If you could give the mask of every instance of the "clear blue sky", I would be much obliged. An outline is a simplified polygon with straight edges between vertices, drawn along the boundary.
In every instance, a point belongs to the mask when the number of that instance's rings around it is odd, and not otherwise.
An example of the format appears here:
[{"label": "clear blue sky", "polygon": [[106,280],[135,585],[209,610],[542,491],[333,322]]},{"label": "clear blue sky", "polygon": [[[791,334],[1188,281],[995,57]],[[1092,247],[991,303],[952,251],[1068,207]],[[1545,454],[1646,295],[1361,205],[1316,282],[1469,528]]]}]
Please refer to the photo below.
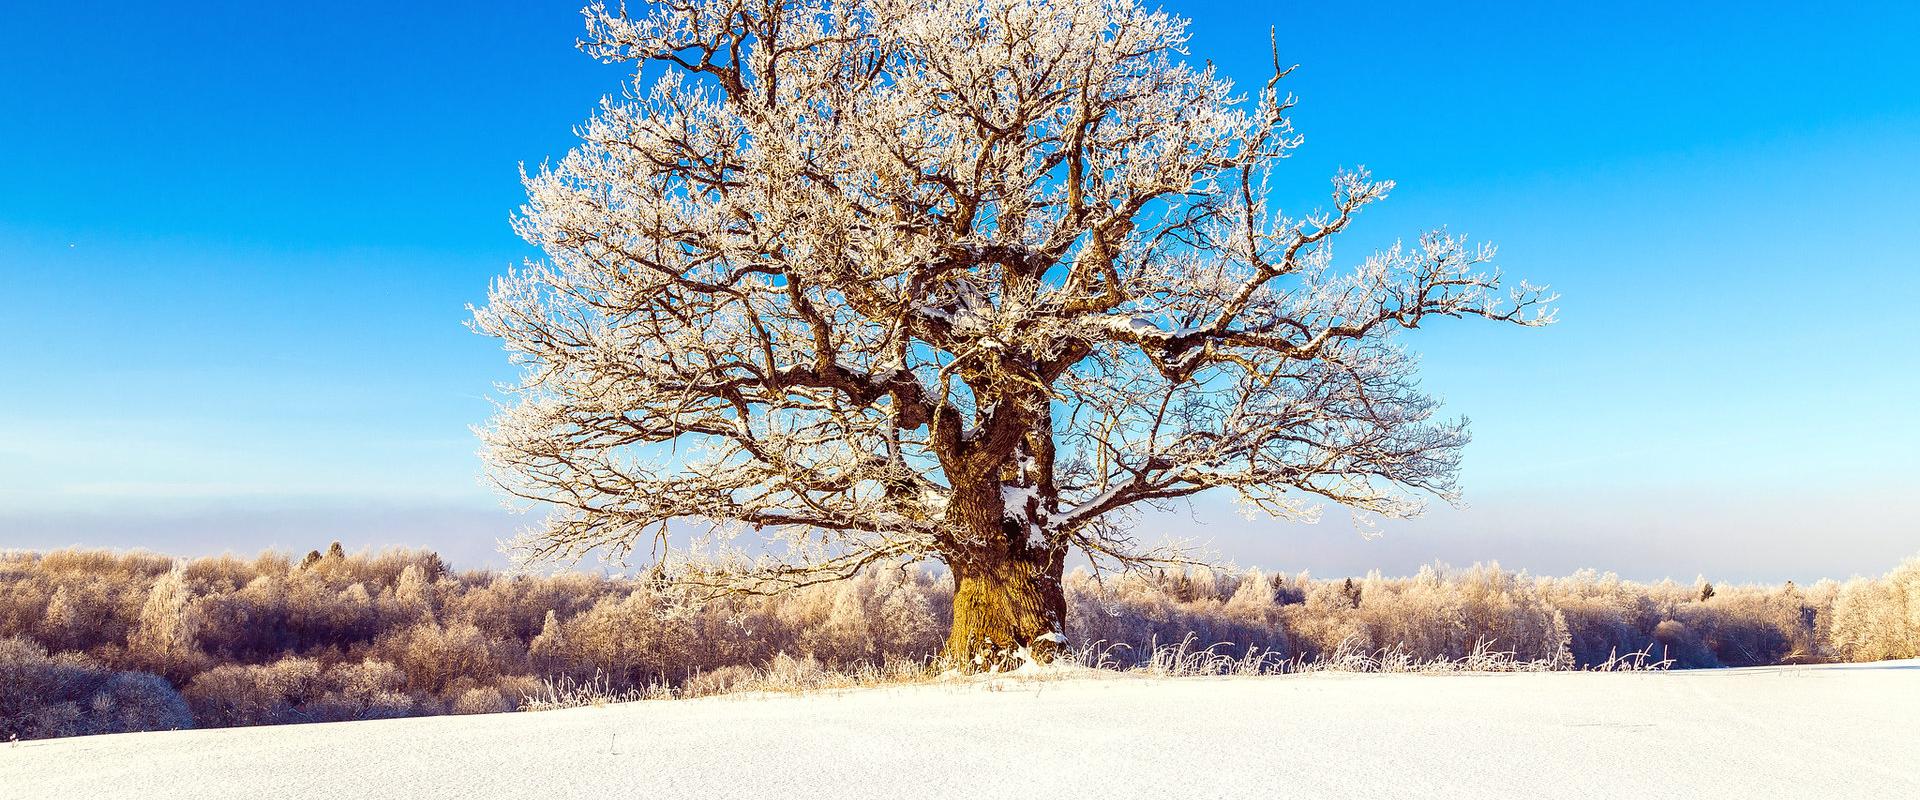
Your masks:
[{"label": "clear blue sky", "polygon": [[[1920,220],[1920,6],[1910,3],[1331,4],[1171,3],[1196,21],[1193,51],[1249,84],[1265,78],[1268,25],[1278,25],[1306,143],[1292,167],[1293,187],[1317,195],[1335,166],[1364,164],[1401,184],[1391,201],[1368,212],[1346,254],[1439,224],[1500,243],[1506,269],[1563,290],[1562,324],[1541,332],[1443,324],[1407,340],[1426,355],[1427,384],[1476,425],[1464,476],[1470,504],[1360,540],[1337,513],[1317,528],[1242,521],[1222,502],[1147,521],[1156,528],[1202,537],[1239,562],[1332,575],[1489,559],[1548,573],[1589,566],[1637,577],[1799,579],[1881,571],[1920,549],[1914,300]],[[0,251],[0,547],[141,546],[179,553],[424,543],[472,565],[517,524],[478,483],[471,426],[488,417],[490,384],[510,374],[496,346],[461,327],[489,278],[529,254],[506,224],[522,197],[515,166],[564,153],[574,126],[625,74],[573,51],[580,18],[570,3],[385,4],[134,3],[106,8],[14,0],[0,23]]]}]

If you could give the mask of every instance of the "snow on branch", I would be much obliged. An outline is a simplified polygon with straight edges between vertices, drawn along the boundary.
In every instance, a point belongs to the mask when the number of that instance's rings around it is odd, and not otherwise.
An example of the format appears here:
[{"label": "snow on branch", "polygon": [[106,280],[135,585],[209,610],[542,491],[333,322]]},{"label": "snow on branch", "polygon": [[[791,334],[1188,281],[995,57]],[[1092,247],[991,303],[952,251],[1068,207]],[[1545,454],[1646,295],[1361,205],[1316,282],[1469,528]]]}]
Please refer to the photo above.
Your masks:
[{"label": "snow on branch", "polygon": [[1147,557],[1116,522],[1131,507],[1225,487],[1278,516],[1303,517],[1310,496],[1393,517],[1417,512],[1420,493],[1451,499],[1465,424],[1438,420],[1394,334],[1444,318],[1474,317],[1529,326],[1551,323],[1550,293],[1523,282],[1511,287],[1492,265],[1494,250],[1440,230],[1337,267],[1332,241],[1393,187],[1360,169],[1335,176],[1327,206],[1290,217],[1270,202],[1273,169],[1298,145],[1276,49],[1274,78],[1249,97],[1211,68],[1185,63],[1186,21],[1128,0],[821,0],[763,3],[679,0],[634,9],[589,6],[583,50],[600,59],[636,63],[634,89],[603,102],[565,158],[529,172],[516,230],[545,256],[495,281],[473,327],[500,340],[524,372],[483,437],[492,479],[509,495],[548,504],[555,512],[524,542],[533,556],[575,558],[598,549],[624,552],[679,520],[766,531],[805,555],[738,566],[758,586],[803,583],[886,558],[1054,557],[1073,547],[1123,563]]}]

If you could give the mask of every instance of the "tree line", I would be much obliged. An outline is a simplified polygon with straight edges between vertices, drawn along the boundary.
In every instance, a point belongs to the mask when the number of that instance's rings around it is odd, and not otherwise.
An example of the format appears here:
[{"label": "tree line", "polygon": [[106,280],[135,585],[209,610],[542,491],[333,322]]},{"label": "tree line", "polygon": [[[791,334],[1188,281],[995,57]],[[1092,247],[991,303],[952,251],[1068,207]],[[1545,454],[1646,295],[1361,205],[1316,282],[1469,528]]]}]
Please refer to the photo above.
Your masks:
[{"label": "tree line", "polygon": [[[900,563],[867,569],[851,580],[769,596],[708,597],[703,581],[656,571],[637,577],[573,573],[542,575],[453,570],[434,552],[412,551],[349,554],[337,545],[300,561],[279,553],[180,560],[153,554],[74,550],[0,555],[0,739],[164,729],[515,711],[558,680],[595,684],[613,693],[689,696],[727,690],[740,674],[772,665],[821,673],[931,674],[954,612],[951,578]],[[1389,647],[1415,659],[1464,658],[1482,645],[1564,669],[1590,667],[1626,653],[1645,652],[1683,668],[1920,657],[1920,557],[1883,576],[1796,586],[1627,581],[1587,570],[1567,577],[1536,577],[1491,566],[1424,568],[1415,576],[1320,579],[1307,575],[1193,568],[1096,576],[1083,570],[1066,574],[1068,624],[1085,659],[1128,668],[1161,644],[1185,641],[1277,654],[1302,665]]]}]

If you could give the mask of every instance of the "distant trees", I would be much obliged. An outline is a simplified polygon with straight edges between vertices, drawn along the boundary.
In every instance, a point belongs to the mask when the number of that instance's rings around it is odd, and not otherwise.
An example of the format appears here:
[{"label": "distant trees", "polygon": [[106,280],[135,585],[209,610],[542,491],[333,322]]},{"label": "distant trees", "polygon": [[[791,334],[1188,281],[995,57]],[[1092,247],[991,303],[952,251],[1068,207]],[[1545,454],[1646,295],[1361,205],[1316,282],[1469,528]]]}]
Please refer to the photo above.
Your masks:
[{"label": "distant trees", "polygon": [[[707,598],[702,585],[577,574],[546,576],[453,572],[426,553],[343,554],[300,567],[283,556],[178,561],[149,555],[62,551],[44,554],[0,553],[0,739],[196,726],[271,724],[503,710],[551,693],[546,678],[595,688],[596,696],[715,692],[774,676],[787,687],[844,685],[850,675],[920,675],[941,648],[953,601],[951,584],[919,570],[891,566],[774,596]],[[1489,566],[1424,569],[1414,576],[1319,580],[1303,574],[1178,569],[1104,577],[1077,570],[1063,576],[1067,620],[1083,636],[1086,659],[1125,667],[1146,660],[1155,645],[1190,643],[1313,663],[1390,650],[1411,661],[1466,658],[1481,644],[1526,662],[1559,667],[1591,666],[1640,650],[1687,667],[1914,657],[1920,640],[1920,558],[1884,576],[1800,587],[1722,585],[1704,602],[1697,584],[1636,583],[1589,572],[1561,578],[1535,578]]]},{"label": "distant trees", "polygon": [[507,493],[548,504],[552,515],[524,544],[529,556],[569,558],[600,547],[622,553],[658,540],[673,519],[766,533],[776,546],[705,574],[718,586],[764,593],[854,576],[861,568],[898,559],[940,559],[956,581],[948,655],[961,663],[989,663],[1010,647],[1043,651],[1065,640],[1063,573],[1069,550],[1127,567],[1180,562],[1179,554],[1141,547],[1124,524],[1131,509],[1221,488],[1278,517],[1307,517],[1322,499],[1383,516],[1414,515],[1428,496],[1451,498],[1464,424],[1437,419],[1394,335],[1447,318],[1475,317],[1530,326],[1550,322],[1541,288],[1502,281],[1488,248],[1438,230],[1337,268],[1331,243],[1394,185],[1358,171],[1334,175],[1327,208],[1285,214],[1273,200],[1277,168],[1297,144],[1280,62],[1266,84],[1242,93],[1211,67],[1185,63],[1186,21],[1133,0],[780,0],[692,0],[616,10],[590,5],[585,49],[599,59],[636,64],[636,91],[603,104],[571,154],[525,178],[529,197],[515,228],[547,258],[497,280],[473,321],[527,367],[512,404],[483,433],[492,474]]},{"label": "distant trees", "polygon": [[1835,653],[1847,660],[1862,661],[1920,657],[1920,557],[1907,561],[1882,579],[1855,578],[1842,585],[1834,598],[1830,636]]}]

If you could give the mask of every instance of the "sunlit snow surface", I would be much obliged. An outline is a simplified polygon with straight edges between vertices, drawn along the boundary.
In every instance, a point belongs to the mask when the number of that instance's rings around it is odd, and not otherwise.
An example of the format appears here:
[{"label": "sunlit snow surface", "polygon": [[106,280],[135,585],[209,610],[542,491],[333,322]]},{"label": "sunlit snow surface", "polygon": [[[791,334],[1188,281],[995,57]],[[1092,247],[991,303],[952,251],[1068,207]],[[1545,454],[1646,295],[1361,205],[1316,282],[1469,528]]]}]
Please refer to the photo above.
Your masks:
[{"label": "sunlit snow surface", "polygon": [[1875,664],[1630,674],[1589,673],[1406,675],[1319,674],[1287,677],[1152,679],[1118,676],[958,682],[795,696],[736,696],[515,714],[120,735],[0,745],[0,798],[545,797],[839,797],[843,798],[1000,797],[1920,797],[1920,660]]}]

